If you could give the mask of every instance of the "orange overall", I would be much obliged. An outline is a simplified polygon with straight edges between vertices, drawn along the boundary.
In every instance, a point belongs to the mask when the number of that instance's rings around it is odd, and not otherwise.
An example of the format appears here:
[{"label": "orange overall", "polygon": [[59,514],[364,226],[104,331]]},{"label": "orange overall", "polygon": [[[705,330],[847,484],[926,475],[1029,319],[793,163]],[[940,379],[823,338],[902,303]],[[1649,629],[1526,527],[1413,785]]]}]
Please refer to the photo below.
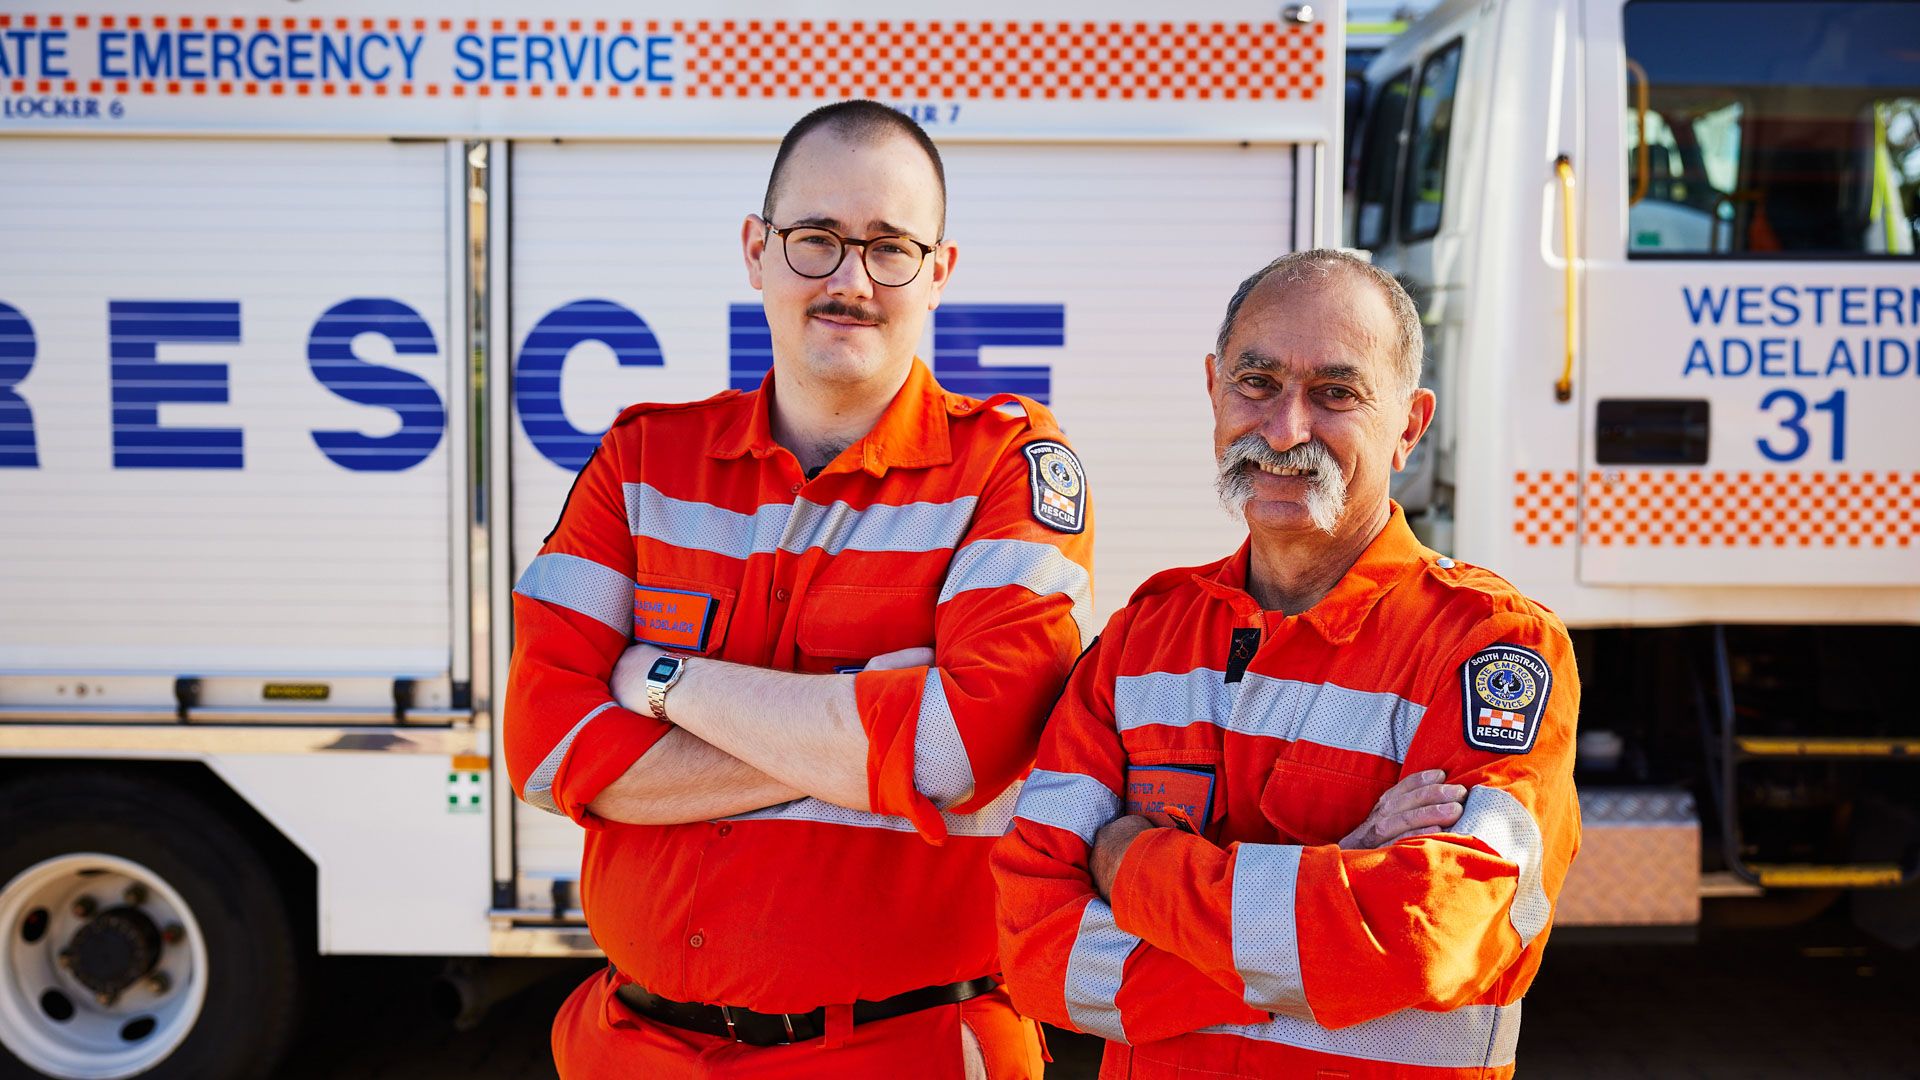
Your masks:
[{"label": "orange overall", "polygon": [[[516,644],[505,712],[509,772],[520,797],[587,827],[581,893],[590,930],[617,970],[587,981],[566,1005],[554,1030],[562,1075],[937,1075],[960,1060],[959,1022],[972,1027],[998,1077],[1038,1071],[1038,1027],[1012,1013],[1004,991],[851,1028],[847,1006],[997,973],[988,850],[1005,829],[1047,711],[1090,630],[1090,536],[1084,478],[1044,408],[1027,401],[980,402],[943,391],[917,359],[909,378],[871,432],[810,480],[770,433],[767,389],[681,405],[639,405],[623,413],[579,476],[557,528],[515,587]],[[758,667],[827,675],[903,647],[933,646],[938,666],[861,672],[852,677],[869,748],[870,814],[807,798],[722,820],[667,826],[637,826],[598,819],[586,806],[670,729],[667,723],[619,707],[608,690],[610,671],[631,640]],[[826,1008],[827,1037],[790,1046],[752,1047],[668,1026],[630,1011],[611,991],[627,980],[669,1000],[783,1014]]]},{"label": "orange overall", "polygon": [[[1298,617],[1263,611],[1245,589],[1249,549],[1208,567],[1167,571],[1147,581],[1078,665],[1052,718],[1010,832],[992,856],[1000,893],[1001,949],[1015,1003],[1025,1014],[1108,1038],[1103,1077],[1508,1076],[1513,1066],[1521,1000],[1539,965],[1555,898],[1578,843],[1578,808],[1571,777],[1578,689],[1569,639],[1559,620],[1491,573],[1442,559],[1417,543],[1396,506],[1387,527],[1325,599]],[[1400,776],[1437,767],[1468,790],[1463,817],[1445,833],[1408,838],[1374,851],[1338,847]],[[1155,828],[1135,839],[1118,868],[1110,904],[1094,892],[1087,864],[1098,828],[1125,812],[1179,812],[1201,831]]]}]

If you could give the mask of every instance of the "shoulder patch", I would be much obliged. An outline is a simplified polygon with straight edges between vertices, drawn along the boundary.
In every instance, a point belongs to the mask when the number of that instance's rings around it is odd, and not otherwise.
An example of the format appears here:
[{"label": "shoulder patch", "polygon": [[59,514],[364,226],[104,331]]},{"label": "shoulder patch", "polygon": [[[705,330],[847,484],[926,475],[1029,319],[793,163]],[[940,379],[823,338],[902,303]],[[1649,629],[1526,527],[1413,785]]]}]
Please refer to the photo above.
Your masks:
[{"label": "shoulder patch", "polygon": [[1064,444],[1050,440],[1038,440],[1025,445],[1022,449],[1029,463],[1032,517],[1041,524],[1060,532],[1078,534],[1084,530],[1086,522],[1087,485],[1084,472],[1076,456]]},{"label": "shoulder patch", "polygon": [[1501,643],[1482,649],[1461,666],[1464,736],[1469,745],[1488,752],[1515,754],[1529,753],[1536,737],[1552,685],[1552,669],[1537,652],[1524,647]]}]

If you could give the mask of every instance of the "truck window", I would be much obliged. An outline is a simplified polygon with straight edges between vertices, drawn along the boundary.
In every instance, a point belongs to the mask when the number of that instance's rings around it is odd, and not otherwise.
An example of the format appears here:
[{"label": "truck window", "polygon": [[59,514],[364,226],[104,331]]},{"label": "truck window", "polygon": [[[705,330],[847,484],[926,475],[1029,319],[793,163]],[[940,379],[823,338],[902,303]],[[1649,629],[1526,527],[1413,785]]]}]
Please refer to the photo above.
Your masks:
[{"label": "truck window", "polygon": [[[1633,0],[1623,9],[1628,77],[1626,108],[1629,257],[1637,258],[1912,257],[1920,214],[1920,63],[1920,5],[1887,0],[1802,4],[1695,0]],[[1639,103],[1642,78],[1648,107],[1642,119]]]},{"label": "truck window", "polygon": [[1355,246],[1362,248],[1373,248],[1385,243],[1393,199],[1394,180],[1398,173],[1400,144],[1405,123],[1412,74],[1409,68],[1395,75],[1383,86],[1369,113],[1364,134],[1359,144],[1360,164],[1355,220]]},{"label": "truck window", "polygon": [[1418,92],[1414,100],[1414,118],[1401,205],[1401,237],[1403,241],[1422,239],[1438,233],[1444,201],[1446,168],[1451,129],[1451,119],[1460,66],[1462,43],[1458,39],[1429,57],[1422,66]]}]

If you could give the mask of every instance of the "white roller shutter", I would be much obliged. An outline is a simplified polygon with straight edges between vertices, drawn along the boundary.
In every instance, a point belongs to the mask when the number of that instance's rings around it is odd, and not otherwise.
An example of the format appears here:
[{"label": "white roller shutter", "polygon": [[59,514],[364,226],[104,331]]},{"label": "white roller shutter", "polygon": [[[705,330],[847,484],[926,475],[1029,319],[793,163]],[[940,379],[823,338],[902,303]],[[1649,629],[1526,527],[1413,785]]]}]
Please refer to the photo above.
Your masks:
[{"label": "white roller shutter", "polygon": [[[0,467],[0,670],[215,675],[226,673],[446,676],[451,648],[449,446],[422,427],[411,451],[376,442],[325,453],[315,431],[386,437],[403,426],[395,409],[347,400],[318,377],[308,351],[346,348],[364,362],[408,374],[384,376],[350,364],[333,369],[334,386],[448,405],[447,159],[444,143],[98,139],[11,139],[0,174],[0,299],[16,361],[25,347],[31,366],[9,391],[29,408],[35,463]],[[238,457],[163,435],[170,457],[139,457],[156,419],[158,428],[238,430]],[[144,376],[160,376],[164,396],[194,386],[204,400],[160,402],[153,418],[138,415]],[[145,318],[191,337],[197,319],[206,341],[140,339]],[[315,342],[316,327],[329,310],[361,314],[330,326],[345,338]],[[157,366],[114,371],[114,349]],[[393,336],[358,331],[378,324]]]},{"label": "white roller shutter", "polygon": [[[1245,535],[1216,508],[1203,361],[1234,285],[1293,243],[1295,154],[1290,146],[1098,145],[955,145],[943,148],[950,188],[949,237],[960,245],[960,260],[942,311],[977,305],[1055,305],[1062,309],[1062,345],[988,348],[982,365],[1045,365],[1050,371],[1051,406],[1086,464],[1096,508],[1096,598],[1103,621],[1150,572],[1222,557]],[[582,300],[608,300],[642,317],[656,339],[662,364],[621,366],[605,344],[582,342],[566,360],[558,394],[568,427],[600,432],[626,403],[701,399],[728,386],[729,306],[759,303],[742,267],[739,238],[743,216],[758,209],[774,147],[770,144],[527,144],[513,146],[510,316],[516,358],[531,327],[555,310]],[[539,451],[519,421],[512,432],[514,572],[530,562],[561,507],[572,473]],[[518,807],[523,902],[545,903],[543,877],[578,869],[578,831],[562,819]]]}]

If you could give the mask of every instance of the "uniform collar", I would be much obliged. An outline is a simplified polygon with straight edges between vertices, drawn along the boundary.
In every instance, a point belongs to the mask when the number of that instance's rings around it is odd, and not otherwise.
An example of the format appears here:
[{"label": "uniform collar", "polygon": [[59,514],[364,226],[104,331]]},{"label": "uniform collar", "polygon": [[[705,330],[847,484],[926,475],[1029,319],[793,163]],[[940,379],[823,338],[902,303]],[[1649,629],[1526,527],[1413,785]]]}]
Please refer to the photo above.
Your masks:
[{"label": "uniform collar", "polygon": [[[1298,617],[1333,646],[1349,643],[1379,600],[1424,561],[1428,553],[1406,523],[1401,506],[1391,502],[1390,520],[1326,597]],[[1241,620],[1263,614],[1257,601],[1246,590],[1250,556],[1250,537],[1234,554],[1211,570],[1195,573],[1194,580],[1205,592],[1229,604]],[[1275,612],[1269,618],[1269,625],[1281,618]]]},{"label": "uniform collar", "polygon": [[[878,478],[890,468],[922,468],[950,464],[952,457],[948,412],[950,396],[939,386],[926,366],[915,357],[906,380],[871,430],[823,471],[827,473],[864,470]],[[775,372],[769,370],[758,391],[741,397],[734,417],[710,444],[709,456],[733,460],[749,453],[763,459],[782,449],[771,432],[770,405]]]}]

